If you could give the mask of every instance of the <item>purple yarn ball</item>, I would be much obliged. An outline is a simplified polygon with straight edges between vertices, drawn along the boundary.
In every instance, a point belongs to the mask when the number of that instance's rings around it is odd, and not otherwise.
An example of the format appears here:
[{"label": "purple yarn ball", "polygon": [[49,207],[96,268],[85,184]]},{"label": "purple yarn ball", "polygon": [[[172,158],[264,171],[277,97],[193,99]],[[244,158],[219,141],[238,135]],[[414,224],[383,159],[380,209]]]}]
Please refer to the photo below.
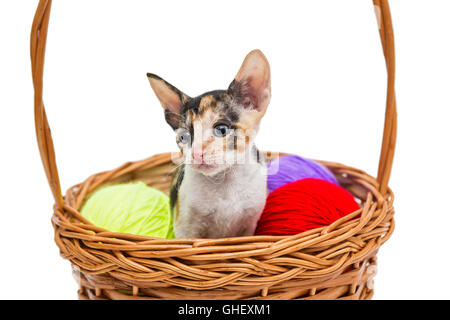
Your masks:
[{"label": "purple yarn ball", "polygon": [[321,179],[339,185],[333,173],[325,166],[315,161],[294,155],[286,155],[274,160],[267,165],[268,169],[268,174],[267,181],[269,193],[282,186],[291,182],[307,178],[312,178]]}]

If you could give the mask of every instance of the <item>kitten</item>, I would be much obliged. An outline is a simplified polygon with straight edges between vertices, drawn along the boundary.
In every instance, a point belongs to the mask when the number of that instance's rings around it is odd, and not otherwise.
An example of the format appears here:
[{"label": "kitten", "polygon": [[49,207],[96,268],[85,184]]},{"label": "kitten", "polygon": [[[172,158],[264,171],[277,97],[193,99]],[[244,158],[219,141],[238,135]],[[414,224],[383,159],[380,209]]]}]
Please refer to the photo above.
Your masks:
[{"label": "kitten", "polygon": [[254,143],[254,139],[259,127],[259,123],[269,104],[271,94],[269,62],[260,50],[254,50],[247,55],[239,71],[227,90],[210,91],[194,98],[188,96],[161,78],[153,74],[147,74],[151,85],[165,112],[165,119],[175,132],[177,143],[182,152],[184,163],[178,167],[171,184],[170,201],[174,222],[174,233],[177,238],[216,238],[253,235],[257,222],[266,202],[266,168]]}]

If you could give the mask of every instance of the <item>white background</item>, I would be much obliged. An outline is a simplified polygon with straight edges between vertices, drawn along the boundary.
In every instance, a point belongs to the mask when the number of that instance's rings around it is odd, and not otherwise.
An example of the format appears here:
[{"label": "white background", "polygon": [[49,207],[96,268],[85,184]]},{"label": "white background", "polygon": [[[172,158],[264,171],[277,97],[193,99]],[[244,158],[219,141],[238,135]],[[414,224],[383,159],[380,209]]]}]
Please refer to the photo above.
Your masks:
[{"label": "white background", "polygon": [[[163,113],[146,79],[146,72],[157,73],[191,96],[208,90],[226,88],[233,78],[247,52],[255,48],[261,49],[271,62],[273,97],[257,140],[259,149],[290,152],[313,158],[337,161],[376,174],[383,125],[386,83],[385,69],[372,1],[351,0],[291,1],[133,1],[80,0],[76,1],[54,1],[51,15],[46,61],[44,99],[54,139],[63,190],[97,172],[114,168],[129,160],[139,160],[157,153],[176,150],[174,136],[163,118]],[[375,281],[375,299],[413,299],[450,298],[448,267],[448,233],[450,221],[449,189],[450,51],[450,1],[391,0],[397,49],[398,143],[390,185],[395,192],[396,232],[378,253],[379,271]],[[33,97],[29,56],[29,33],[37,1],[1,1],[0,6],[0,213],[0,298],[51,299],[76,299],[77,283],[72,279],[69,262],[59,257],[50,221],[53,201],[40,160],[34,134]]]}]

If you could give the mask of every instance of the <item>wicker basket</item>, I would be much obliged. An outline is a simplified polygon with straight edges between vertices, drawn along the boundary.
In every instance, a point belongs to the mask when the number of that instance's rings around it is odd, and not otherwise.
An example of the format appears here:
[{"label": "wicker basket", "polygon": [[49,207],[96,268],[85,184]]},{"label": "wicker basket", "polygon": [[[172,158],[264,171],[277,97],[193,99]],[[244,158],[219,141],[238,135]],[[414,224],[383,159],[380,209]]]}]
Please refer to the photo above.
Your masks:
[{"label": "wicker basket", "polygon": [[139,162],[129,162],[114,170],[95,174],[82,183],[71,188],[62,196],[52,140],[42,98],[44,55],[51,0],[40,0],[35,16],[31,34],[31,58],[35,97],[35,119],[37,139],[43,164],[55,201],[52,223],[55,231],[55,240],[63,258],[70,260],[74,274],[80,286],[78,294],[80,299],[370,299],[373,294],[373,278],[376,273],[376,254],[380,246],[390,238],[394,228],[393,195],[388,185],[396,139],[396,105],[394,87],[394,74],[395,68],[393,34],[388,0],[374,0],[388,74],[388,86],[384,133],[377,179],[360,170],[331,162],[324,162],[334,173],[342,185],[361,201],[361,209],[337,221],[331,225],[292,236],[259,236],[218,239],[162,239],[119,233],[114,233],[95,226],[81,216],[79,210],[87,195],[101,185],[128,181],[139,180],[167,192],[169,187],[173,165],[169,154],[161,154]]}]

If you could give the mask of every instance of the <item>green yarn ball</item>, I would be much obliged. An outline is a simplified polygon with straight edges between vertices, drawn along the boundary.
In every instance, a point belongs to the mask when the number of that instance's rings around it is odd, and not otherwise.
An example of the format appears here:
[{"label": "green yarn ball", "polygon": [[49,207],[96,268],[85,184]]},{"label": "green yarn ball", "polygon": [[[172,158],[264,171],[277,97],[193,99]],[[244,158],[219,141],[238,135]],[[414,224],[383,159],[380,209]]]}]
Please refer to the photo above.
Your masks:
[{"label": "green yarn ball", "polygon": [[113,232],[119,232],[147,236],[163,238],[174,238],[172,219],[170,210],[169,197],[164,193],[141,182],[133,183],[121,184],[103,187],[92,194],[82,208],[81,213],[83,216],[95,225]]}]

